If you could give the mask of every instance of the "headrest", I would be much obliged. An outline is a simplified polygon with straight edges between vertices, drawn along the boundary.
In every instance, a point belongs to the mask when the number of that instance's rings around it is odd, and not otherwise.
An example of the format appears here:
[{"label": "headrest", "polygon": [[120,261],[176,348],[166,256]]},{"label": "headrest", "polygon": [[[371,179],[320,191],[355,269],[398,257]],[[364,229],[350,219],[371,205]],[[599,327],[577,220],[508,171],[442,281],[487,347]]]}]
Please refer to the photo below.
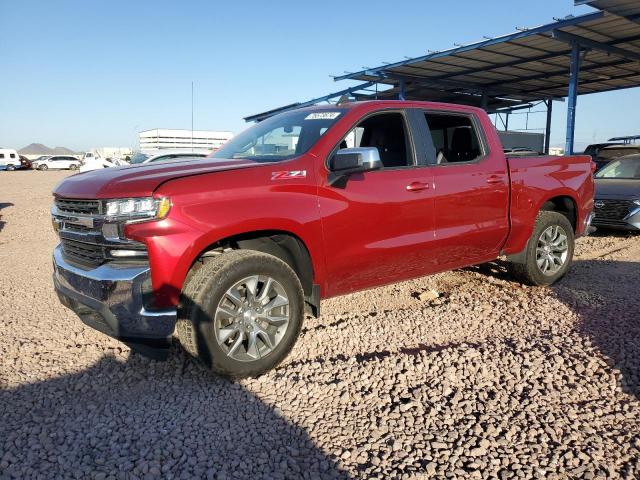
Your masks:
[{"label": "headrest", "polygon": [[457,151],[470,151],[472,148],[472,135],[470,127],[458,127],[454,129],[452,140],[452,150]]}]

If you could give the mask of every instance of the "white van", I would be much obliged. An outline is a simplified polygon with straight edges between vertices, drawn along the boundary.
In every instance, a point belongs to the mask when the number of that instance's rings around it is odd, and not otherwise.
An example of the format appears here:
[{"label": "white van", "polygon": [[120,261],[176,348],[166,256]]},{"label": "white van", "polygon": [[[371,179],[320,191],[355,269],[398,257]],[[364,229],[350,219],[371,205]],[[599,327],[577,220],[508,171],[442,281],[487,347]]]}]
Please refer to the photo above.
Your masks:
[{"label": "white van", "polygon": [[15,170],[21,167],[20,157],[16,150],[11,149],[0,148],[0,169],[5,169],[11,171]]}]

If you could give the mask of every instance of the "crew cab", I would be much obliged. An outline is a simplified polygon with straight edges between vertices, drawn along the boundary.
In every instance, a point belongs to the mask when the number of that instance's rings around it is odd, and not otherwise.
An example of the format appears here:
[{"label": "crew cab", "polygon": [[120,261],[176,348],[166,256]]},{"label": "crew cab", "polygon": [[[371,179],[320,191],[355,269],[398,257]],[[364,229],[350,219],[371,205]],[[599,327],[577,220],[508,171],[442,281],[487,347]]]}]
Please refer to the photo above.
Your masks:
[{"label": "crew cab", "polygon": [[174,336],[189,353],[218,373],[235,378],[260,375],[283,361],[298,337],[306,312],[319,316],[320,300],[358,290],[507,257],[518,280],[534,285],[550,285],[566,275],[574,252],[574,238],[588,232],[593,206],[592,162],[588,156],[506,158],[494,127],[483,109],[431,102],[373,101],[292,110],[264,120],[235,137],[208,158],[110,169],[65,178],[54,190],[53,221],[61,241],[53,253],[55,288],[61,300],[87,324],[145,354],[163,359]]}]

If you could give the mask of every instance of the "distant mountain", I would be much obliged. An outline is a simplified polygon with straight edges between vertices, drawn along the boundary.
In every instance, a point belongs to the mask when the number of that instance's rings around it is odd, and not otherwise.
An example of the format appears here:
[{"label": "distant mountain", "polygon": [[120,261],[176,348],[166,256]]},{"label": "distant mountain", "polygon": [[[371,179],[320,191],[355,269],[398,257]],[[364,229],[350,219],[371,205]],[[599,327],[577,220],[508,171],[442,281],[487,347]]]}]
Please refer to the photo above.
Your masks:
[{"label": "distant mountain", "polygon": [[39,143],[33,143],[19,150],[18,149],[18,153],[24,155],[74,155],[77,153],[70,149],[63,147],[59,147],[51,148]]},{"label": "distant mountain", "polygon": [[65,147],[60,147],[58,146],[52,149],[53,154],[58,155],[74,155],[78,152],[75,152]]}]

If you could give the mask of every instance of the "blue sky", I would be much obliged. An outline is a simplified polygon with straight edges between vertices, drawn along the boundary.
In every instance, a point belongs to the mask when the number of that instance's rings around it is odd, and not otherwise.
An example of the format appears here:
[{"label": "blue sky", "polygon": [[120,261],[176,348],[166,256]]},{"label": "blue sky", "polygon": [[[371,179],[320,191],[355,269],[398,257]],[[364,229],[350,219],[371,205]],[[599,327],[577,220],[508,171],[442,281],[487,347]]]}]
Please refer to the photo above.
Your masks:
[{"label": "blue sky", "polygon": [[[515,26],[535,26],[569,14],[577,15],[591,11],[588,7],[573,7],[573,0],[507,0],[493,1],[461,0],[453,2],[328,0],[321,2],[285,1],[113,1],[97,2],[61,0],[57,1],[0,0],[0,17],[4,22],[0,38],[0,146],[20,148],[32,142],[81,150],[102,146],[134,146],[139,130],[154,128],[191,128],[191,81],[195,81],[195,129],[240,131],[247,126],[241,117],[351,86],[350,81],[334,82],[330,76],[399,59],[482,39],[483,35],[495,36],[513,31]],[[640,89],[579,97],[576,137],[577,146],[618,135],[640,134]],[[563,145],[566,104],[556,103],[551,144]],[[544,114],[531,115],[529,127],[544,127]],[[524,116],[511,119],[511,127],[524,127]]]}]

